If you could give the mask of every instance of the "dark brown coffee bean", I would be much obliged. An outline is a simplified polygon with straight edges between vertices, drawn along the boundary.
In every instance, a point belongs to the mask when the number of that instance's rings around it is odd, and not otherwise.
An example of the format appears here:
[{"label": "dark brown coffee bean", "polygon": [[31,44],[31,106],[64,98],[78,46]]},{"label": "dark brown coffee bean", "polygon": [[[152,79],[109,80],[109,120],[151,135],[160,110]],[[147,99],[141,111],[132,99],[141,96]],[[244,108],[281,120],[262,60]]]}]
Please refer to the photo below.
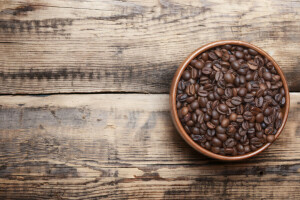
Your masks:
[{"label": "dark brown coffee bean", "polygon": [[195,109],[199,108],[199,104],[197,100],[193,101],[191,104],[191,109],[193,110],[197,110]]},{"label": "dark brown coffee bean", "polygon": [[238,95],[242,97],[244,97],[247,93],[247,89],[245,88],[240,88],[238,91]]},{"label": "dark brown coffee bean", "polygon": [[217,111],[222,114],[226,114],[228,110],[228,106],[225,104],[219,104],[218,108],[217,106]]},{"label": "dark brown coffee bean", "polygon": [[204,66],[204,62],[202,61],[198,61],[200,60],[196,61],[194,65],[193,66],[198,69],[201,70]]},{"label": "dark brown coffee bean", "polygon": [[213,137],[215,135],[216,131],[213,129],[208,129],[207,131],[207,135],[211,137]]},{"label": "dark brown coffee bean", "polygon": [[203,97],[207,97],[208,96],[208,92],[205,90],[199,89],[197,93],[199,95],[197,96]]},{"label": "dark brown coffee bean", "polygon": [[211,120],[210,114],[209,116],[206,112],[204,115],[204,121],[207,122]]},{"label": "dark brown coffee bean", "polygon": [[224,143],[224,144],[227,148],[231,148],[236,145],[234,144],[236,143],[234,139],[232,138],[227,139]]},{"label": "dark brown coffee bean", "polygon": [[225,128],[228,127],[228,126],[230,122],[228,118],[224,118],[221,123],[221,126]]},{"label": "dark brown coffee bean", "polygon": [[231,101],[232,104],[236,106],[240,105],[242,102],[242,98],[238,96],[237,97],[233,97]]},{"label": "dark brown coffee bean", "polygon": [[234,151],[234,149],[232,148],[225,148],[224,150],[225,154],[230,155],[232,155]]},{"label": "dark brown coffee bean", "polygon": [[242,123],[244,121],[244,117],[241,115],[237,115],[237,117],[236,121],[240,123]]},{"label": "dark brown coffee bean", "polygon": [[268,135],[267,137],[267,141],[268,143],[272,143],[275,139],[275,136],[273,135]]},{"label": "dark brown coffee bean", "polygon": [[261,113],[260,113],[256,115],[256,122],[259,123],[263,122],[264,120],[264,115]]},{"label": "dark brown coffee bean", "polygon": [[252,120],[250,119],[254,116],[253,115],[250,111],[245,111],[247,112],[244,112],[243,116],[245,120]]},{"label": "dark brown coffee bean", "polygon": [[215,129],[217,127],[211,122],[207,122],[207,127],[210,129]]},{"label": "dark brown coffee bean", "polygon": [[241,144],[237,144],[237,151],[240,152],[244,152],[245,150],[243,145]]},{"label": "dark brown coffee bean", "polygon": [[225,142],[227,139],[227,135],[223,133],[219,133],[215,136],[223,142]]},{"label": "dark brown coffee bean", "polygon": [[229,118],[231,122],[232,121],[236,121],[237,117],[237,114],[235,113],[231,113]]},{"label": "dark brown coffee bean", "polygon": [[264,111],[264,115],[267,116],[271,115],[273,113],[273,109],[271,107],[267,107]]},{"label": "dark brown coffee bean", "polygon": [[221,134],[226,133],[226,129],[219,125],[218,127],[217,125],[216,132],[219,133],[223,133]]},{"label": "dark brown coffee bean", "polygon": [[272,74],[268,72],[264,72],[266,73],[263,73],[263,77],[266,81],[270,81],[272,78]]},{"label": "dark brown coffee bean", "polygon": [[181,115],[184,116],[188,113],[188,108],[186,107],[182,107],[181,111]]},{"label": "dark brown coffee bean", "polygon": [[211,151],[216,154],[218,154],[220,151],[220,147],[213,147],[215,146],[211,147]]},{"label": "dark brown coffee bean", "polygon": [[225,73],[224,76],[224,80],[228,83],[233,83],[235,78],[233,74],[228,72],[229,73]]},{"label": "dark brown coffee bean", "polygon": [[268,126],[265,130],[265,134],[270,135],[268,134],[272,134],[274,130],[272,126]]},{"label": "dark brown coffee bean", "polygon": [[189,80],[191,77],[191,73],[190,72],[186,70],[187,71],[184,71],[182,76],[184,80]]},{"label": "dark brown coffee bean", "polygon": [[244,57],[244,56],[243,52],[239,51],[236,51],[235,54],[236,57],[240,59]]},{"label": "dark brown coffee bean", "polygon": [[217,60],[218,59],[217,55],[213,52],[209,52],[208,55],[208,57],[212,60]]},{"label": "dark brown coffee bean", "polygon": [[205,67],[202,69],[202,73],[206,75],[207,75],[211,74],[212,70],[213,69],[209,67]]},{"label": "dark brown coffee bean", "polygon": [[257,70],[258,69],[258,65],[252,60],[250,60],[249,62],[248,60],[248,65],[251,70]]},{"label": "dark brown coffee bean", "polygon": [[254,96],[253,95],[248,93],[248,95],[247,93],[245,97],[244,98],[244,102],[249,103],[254,101]]},{"label": "dark brown coffee bean", "polygon": [[202,98],[199,97],[198,101],[200,106],[203,108],[204,107],[206,107],[206,105],[208,101],[209,100],[205,97],[200,97]]},{"label": "dark brown coffee bean", "polygon": [[249,129],[249,125],[248,121],[244,121],[243,123],[242,121],[242,127],[244,130],[248,130]]},{"label": "dark brown coffee bean", "polygon": [[240,68],[240,64],[237,60],[233,60],[235,61],[231,62],[231,66],[234,70],[238,70]]},{"label": "dark brown coffee bean", "polygon": [[212,145],[216,147],[221,147],[222,145],[222,141],[216,137],[213,137],[212,141]]},{"label": "dark brown coffee bean", "polygon": [[258,148],[262,146],[263,145],[261,139],[259,138],[255,137],[250,139],[250,144],[251,144],[256,147]]},{"label": "dark brown coffee bean", "polygon": [[248,51],[250,55],[255,56],[258,54],[256,51],[250,48],[249,47]]},{"label": "dark brown coffee bean", "polygon": [[213,110],[212,113],[212,118],[215,119],[219,119],[219,113],[215,110]]}]

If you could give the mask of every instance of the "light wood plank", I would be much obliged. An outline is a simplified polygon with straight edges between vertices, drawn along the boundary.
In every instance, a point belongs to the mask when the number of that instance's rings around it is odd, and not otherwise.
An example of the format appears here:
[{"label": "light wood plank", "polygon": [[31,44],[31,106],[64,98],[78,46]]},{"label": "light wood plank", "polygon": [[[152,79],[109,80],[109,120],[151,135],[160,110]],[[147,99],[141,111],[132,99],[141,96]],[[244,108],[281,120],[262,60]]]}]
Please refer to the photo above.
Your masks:
[{"label": "light wood plank", "polygon": [[35,1],[21,0],[6,0],[1,2],[0,13],[0,93],[5,94],[71,93],[108,92],[168,93],[173,74],[184,58],[197,48],[209,42],[225,39],[231,39],[248,41],[264,49],[274,57],[285,72],[291,91],[300,91],[299,45],[300,39],[300,2],[293,0],[282,1],[278,0],[254,1],[225,0],[185,1],[178,0],[140,1],[135,0],[123,1],[91,0],[87,1],[67,0],[69,1],[55,0],[50,1],[44,0]]},{"label": "light wood plank", "polygon": [[98,198],[111,199],[211,199],[300,199],[300,178],[300,137],[299,133],[300,105],[300,94],[292,93],[289,119],[283,133],[271,147],[260,155],[243,162],[231,163],[224,163],[207,158],[196,152],[184,142],[174,128],[169,115],[168,95],[162,94],[153,95],[141,94],[122,95],[118,94],[69,95],[33,96],[0,96],[1,107],[0,118],[0,198],[15,199],[84,199],[94,199]]}]

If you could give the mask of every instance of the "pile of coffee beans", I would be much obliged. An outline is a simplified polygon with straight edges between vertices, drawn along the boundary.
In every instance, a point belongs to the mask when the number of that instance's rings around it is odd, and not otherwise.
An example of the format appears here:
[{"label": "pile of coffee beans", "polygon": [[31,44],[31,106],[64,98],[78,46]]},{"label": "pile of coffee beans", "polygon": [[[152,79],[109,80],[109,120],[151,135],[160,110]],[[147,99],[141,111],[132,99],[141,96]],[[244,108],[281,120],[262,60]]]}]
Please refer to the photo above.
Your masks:
[{"label": "pile of coffee beans", "polygon": [[285,104],[285,92],[281,79],[272,63],[265,57],[261,55],[255,50],[241,46],[226,45],[211,49],[201,54],[190,62],[188,66],[183,73],[177,87],[176,105],[179,118],[185,130],[193,140],[206,149],[218,154],[229,156],[242,155],[252,151],[255,151],[267,143],[272,143],[275,138],[275,134],[282,124],[283,116],[281,109]]}]

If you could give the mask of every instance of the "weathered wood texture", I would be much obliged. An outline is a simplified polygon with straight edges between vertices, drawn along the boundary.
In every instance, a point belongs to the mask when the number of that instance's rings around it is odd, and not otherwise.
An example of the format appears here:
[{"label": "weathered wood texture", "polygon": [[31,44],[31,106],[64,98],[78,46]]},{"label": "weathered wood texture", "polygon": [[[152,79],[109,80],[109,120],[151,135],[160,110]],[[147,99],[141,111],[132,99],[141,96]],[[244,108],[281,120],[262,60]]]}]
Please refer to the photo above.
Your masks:
[{"label": "weathered wood texture", "polygon": [[74,0],[63,1],[59,0],[1,0],[0,7],[0,93],[5,94],[32,93],[112,92],[167,93],[175,70],[187,55],[197,48],[206,43],[223,39],[232,39],[248,41],[263,48],[275,58],[286,74],[291,91],[300,91],[299,45],[300,39],[300,0],[255,0],[251,1],[229,0],[216,0],[186,1],[178,0],[140,1],[136,0],[122,1],[114,0],[110,1],[98,0],[80,1]]},{"label": "weathered wood texture", "polygon": [[260,155],[243,162],[233,163],[224,163],[209,159],[191,149],[180,137],[173,127],[169,114],[168,95],[164,94],[151,95],[143,94],[122,95],[118,94],[64,95],[55,95],[43,97],[31,96],[1,96],[0,125],[0,198],[15,199],[91,199],[95,198],[120,199],[151,199],[155,198],[162,199],[300,199],[300,128],[299,124],[300,114],[300,94],[291,93],[291,111],[286,127],[278,140],[267,150]]}]

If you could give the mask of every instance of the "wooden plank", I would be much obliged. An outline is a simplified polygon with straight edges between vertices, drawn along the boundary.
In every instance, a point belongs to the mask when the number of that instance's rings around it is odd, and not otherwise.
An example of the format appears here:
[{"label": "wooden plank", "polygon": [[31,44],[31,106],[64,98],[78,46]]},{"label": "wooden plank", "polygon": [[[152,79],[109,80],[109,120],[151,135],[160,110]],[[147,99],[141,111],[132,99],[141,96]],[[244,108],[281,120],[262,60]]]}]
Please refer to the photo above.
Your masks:
[{"label": "wooden plank", "polygon": [[35,96],[0,96],[1,107],[0,118],[0,198],[15,199],[94,199],[98,198],[111,199],[154,199],[260,199],[300,199],[300,137],[299,133],[300,105],[300,94],[291,92],[291,108],[288,122],[280,138],[267,150],[260,155],[243,162],[229,163],[224,163],[207,158],[196,152],[183,141],[173,127],[169,114],[168,95],[164,94],[151,95],[141,94],[122,95],[117,94],[67,95]]},{"label": "wooden plank", "polygon": [[34,1],[22,0],[3,0],[0,7],[0,93],[5,94],[71,93],[106,92],[168,93],[173,73],[188,54],[200,46],[213,41],[227,39],[244,40],[261,47],[272,55],[285,72],[291,91],[300,91],[299,45],[300,39],[300,1],[290,0],[285,1],[275,0],[268,0],[238,1],[226,0],[184,1],[180,0],[140,1],[135,0],[123,1],[104,1],[94,0],[84,1],[70,0],[66,1],[56,0],[49,1],[45,0]]}]

